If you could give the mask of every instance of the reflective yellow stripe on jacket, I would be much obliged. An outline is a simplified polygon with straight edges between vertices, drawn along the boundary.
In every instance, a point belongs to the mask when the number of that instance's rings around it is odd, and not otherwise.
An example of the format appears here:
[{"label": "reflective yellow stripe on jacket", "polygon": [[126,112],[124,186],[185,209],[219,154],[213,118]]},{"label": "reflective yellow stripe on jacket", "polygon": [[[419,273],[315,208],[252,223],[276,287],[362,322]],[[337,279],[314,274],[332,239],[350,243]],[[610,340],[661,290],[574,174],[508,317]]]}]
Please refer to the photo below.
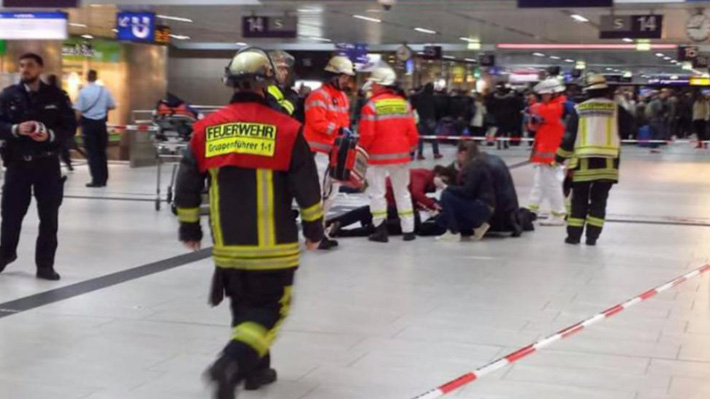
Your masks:
[{"label": "reflective yellow stripe on jacket", "polygon": [[279,87],[273,85],[268,87],[268,92],[278,103],[282,107],[286,110],[289,115],[293,115],[295,111],[295,106],[289,100],[285,98]]}]

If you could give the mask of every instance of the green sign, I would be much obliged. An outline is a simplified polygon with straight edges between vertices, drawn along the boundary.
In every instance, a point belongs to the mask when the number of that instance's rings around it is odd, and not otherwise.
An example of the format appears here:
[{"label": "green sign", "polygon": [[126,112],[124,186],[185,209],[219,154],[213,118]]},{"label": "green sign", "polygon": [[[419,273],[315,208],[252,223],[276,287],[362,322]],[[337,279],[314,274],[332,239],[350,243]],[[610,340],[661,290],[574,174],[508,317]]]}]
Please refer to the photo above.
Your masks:
[{"label": "green sign", "polygon": [[6,41],[2,40],[0,40],[0,56],[6,55],[7,51]]},{"label": "green sign", "polygon": [[63,59],[71,61],[82,61],[88,59],[100,62],[105,62],[116,63],[120,62],[121,48],[120,43],[114,41],[100,40],[93,40],[89,41],[78,38],[71,38],[62,43],[62,53]]}]

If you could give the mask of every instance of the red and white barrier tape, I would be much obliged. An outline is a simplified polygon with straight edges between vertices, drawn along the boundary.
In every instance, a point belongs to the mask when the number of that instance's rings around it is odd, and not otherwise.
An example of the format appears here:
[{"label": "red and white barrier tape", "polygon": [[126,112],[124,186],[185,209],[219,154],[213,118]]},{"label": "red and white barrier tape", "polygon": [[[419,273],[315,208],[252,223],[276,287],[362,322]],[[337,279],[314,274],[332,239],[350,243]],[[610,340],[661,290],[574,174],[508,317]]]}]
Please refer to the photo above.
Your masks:
[{"label": "red and white barrier tape", "polygon": [[125,125],[107,124],[107,128],[115,130],[120,130],[127,131],[125,130],[144,131],[159,131],[159,128],[157,126],[149,125]]},{"label": "red and white barrier tape", "polygon": [[[535,138],[515,137],[484,137],[462,136],[420,136],[420,139],[429,140],[436,140],[441,141],[445,140],[462,141],[471,141],[494,142],[498,141],[521,142],[533,142]],[[700,142],[705,143],[710,143],[710,141],[690,140],[685,139],[679,140],[637,140],[627,139],[622,141],[622,143],[635,144],[696,144]]]},{"label": "red and white barrier tape", "polygon": [[588,319],[566,328],[555,334],[551,335],[488,364],[474,371],[468,373],[437,388],[418,396],[412,399],[433,399],[441,397],[477,380],[482,377],[516,362],[556,342],[573,335],[592,325],[609,318],[627,309],[653,297],[660,293],[675,287],[706,272],[710,271],[710,263],[701,267],[658,287],[645,292],[623,303],[610,308]]}]

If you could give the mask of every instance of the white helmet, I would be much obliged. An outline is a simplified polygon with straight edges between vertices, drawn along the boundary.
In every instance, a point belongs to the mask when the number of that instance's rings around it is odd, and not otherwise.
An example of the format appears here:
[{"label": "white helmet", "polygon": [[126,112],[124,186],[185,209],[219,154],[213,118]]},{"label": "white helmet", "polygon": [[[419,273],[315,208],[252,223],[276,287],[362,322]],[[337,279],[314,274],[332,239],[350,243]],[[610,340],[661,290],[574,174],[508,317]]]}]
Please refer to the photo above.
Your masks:
[{"label": "white helmet", "polygon": [[335,74],[342,75],[355,76],[354,66],[351,60],[345,56],[338,55],[331,58],[324,70]]},{"label": "white helmet", "polygon": [[603,75],[599,74],[594,74],[592,73],[587,76],[586,80],[586,84],[583,91],[605,90],[609,88],[606,79]]},{"label": "white helmet", "polygon": [[542,95],[543,94],[555,94],[559,93],[564,92],[565,86],[561,83],[559,79],[554,77],[552,77],[544,80],[538,84],[534,87],[534,91],[538,94]]},{"label": "white helmet", "polygon": [[254,82],[271,82],[274,78],[274,66],[272,61],[266,52],[260,48],[252,47],[246,47],[238,52],[233,58],[225,69],[224,83],[229,86],[233,87],[237,86],[239,82],[249,81]]},{"label": "white helmet", "polygon": [[383,62],[374,68],[368,81],[369,84],[375,83],[382,86],[395,86],[397,77],[396,73],[390,66]]}]

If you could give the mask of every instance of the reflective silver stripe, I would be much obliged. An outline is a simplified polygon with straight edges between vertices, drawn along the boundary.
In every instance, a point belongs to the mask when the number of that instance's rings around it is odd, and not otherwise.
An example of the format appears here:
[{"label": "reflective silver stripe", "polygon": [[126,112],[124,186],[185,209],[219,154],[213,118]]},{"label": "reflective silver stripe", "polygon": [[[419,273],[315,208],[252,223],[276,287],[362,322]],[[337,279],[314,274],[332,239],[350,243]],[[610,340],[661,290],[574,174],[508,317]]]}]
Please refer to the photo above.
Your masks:
[{"label": "reflective silver stripe", "polygon": [[328,108],[327,104],[325,102],[318,100],[314,101],[312,101],[306,104],[305,109],[307,111],[312,108],[318,107],[321,108]]},{"label": "reflective silver stripe", "polygon": [[333,147],[332,145],[324,144],[319,142],[311,141],[307,143],[309,144],[309,146],[313,149],[318,149],[326,151],[331,151]]},{"label": "reflective silver stripe", "polygon": [[323,88],[320,89],[316,91],[319,93],[322,93],[326,100],[330,100],[331,98],[330,94]]},{"label": "reflective silver stripe", "polygon": [[374,115],[362,115],[361,118],[361,120],[372,121],[376,121],[377,119],[378,118]]},{"label": "reflective silver stripe", "polygon": [[326,129],[326,134],[329,135],[330,135],[334,132],[337,127],[335,124],[336,123],[331,122],[328,126],[327,131]]},{"label": "reflective silver stripe", "polygon": [[402,153],[398,154],[386,154],[376,155],[370,154],[370,160],[391,160],[403,158],[408,158],[410,157],[410,153]]},{"label": "reflective silver stripe", "polygon": [[349,112],[349,108],[347,107],[340,107],[333,105],[329,105],[322,101],[319,100],[313,101],[306,104],[305,108],[306,112],[312,108],[323,108],[330,111],[341,112]]}]

